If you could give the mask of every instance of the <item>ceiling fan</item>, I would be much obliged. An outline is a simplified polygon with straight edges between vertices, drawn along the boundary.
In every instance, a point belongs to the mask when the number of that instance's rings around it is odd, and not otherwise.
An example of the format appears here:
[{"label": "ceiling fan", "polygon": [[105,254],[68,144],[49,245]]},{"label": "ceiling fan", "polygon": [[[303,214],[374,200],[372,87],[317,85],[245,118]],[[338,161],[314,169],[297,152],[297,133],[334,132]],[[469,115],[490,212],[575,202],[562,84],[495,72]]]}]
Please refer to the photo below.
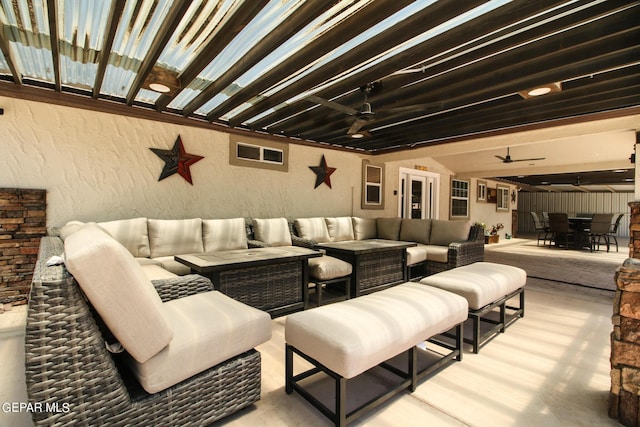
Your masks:
[{"label": "ceiling fan", "polygon": [[537,158],[517,159],[512,159],[510,155],[509,147],[507,147],[507,152],[506,157],[495,155],[495,157],[499,158],[504,163],[509,163],[527,161],[532,161],[543,160],[547,159],[545,157]]},{"label": "ceiling fan", "polygon": [[370,136],[370,131],[360,131],[364,126],[375,119],[377,114],[380,116],[417,111],[426,112],[436,106],[438,110],[442,109],[442,103],[424,104],[420,104],[394,108],[390,109],[386,109],[377,113],[374,112],[368,100],[369,95],[381,89],[382,84],[379,82],[372,82],[360,87],[360,91],[364,94],[364,100],[359,109],[354,108],[332,101],[313,95],[306,97],[310,101],[347,114],[356,118],[352,123],[347,131],[347,135],[352,136]]}]

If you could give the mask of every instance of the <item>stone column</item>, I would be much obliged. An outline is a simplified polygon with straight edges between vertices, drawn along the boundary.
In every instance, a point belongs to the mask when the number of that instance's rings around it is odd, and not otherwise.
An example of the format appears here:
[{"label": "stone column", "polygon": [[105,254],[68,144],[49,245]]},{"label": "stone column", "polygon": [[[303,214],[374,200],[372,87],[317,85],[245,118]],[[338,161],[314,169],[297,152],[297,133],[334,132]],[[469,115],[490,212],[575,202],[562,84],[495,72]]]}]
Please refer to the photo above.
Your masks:
[{"label": "stone column", "polygon": [[630,237],[630,256],[618,270],[615,276],[617,288],[614,301],[612,322],[614,327],[611,336],[611,387],[609,403],[609,416],[616,419],[626,427],[640,427],[640,254],[640,202],[630,202],[631,212]]},{"label": "stone column", "polygon": [[25,304],[30,290],[32,275],[36,263],[39,247],[40,238],[46,234],[46,190],[40,190],[8,188],[0,188],[0,303]]}]

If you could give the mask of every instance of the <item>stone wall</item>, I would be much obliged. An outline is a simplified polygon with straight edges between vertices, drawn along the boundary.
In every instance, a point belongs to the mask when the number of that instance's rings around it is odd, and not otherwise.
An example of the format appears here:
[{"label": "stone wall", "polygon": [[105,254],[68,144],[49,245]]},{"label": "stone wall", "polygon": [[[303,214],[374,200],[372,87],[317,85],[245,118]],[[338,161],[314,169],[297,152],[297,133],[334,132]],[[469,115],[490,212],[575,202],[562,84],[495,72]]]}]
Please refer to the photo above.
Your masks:
[{"label": "stone wall", "polygon": [[38,253],[40,238],[46,234],[46,190],[18,189],[0,189],[0,303],[11,303],[15,305],[23,304],[27,302],[32,276]]},{"label": "stone wall", "polygon": [[640,258],[640,202],[629,202],[630,210],[630,217],[629,234],[630,238],[629,247],[629,258]]},{"label": "stone wall", "polygon": [[615,277],[617,287],[613,310],[613,331],[611,335],[611,387],[609,405],[609,416],[616,419],[627,427],[640,427],[640,202],[633,202],[629,204],[631,208],[630,241],[629,248],[630,256],[619,269]]}]

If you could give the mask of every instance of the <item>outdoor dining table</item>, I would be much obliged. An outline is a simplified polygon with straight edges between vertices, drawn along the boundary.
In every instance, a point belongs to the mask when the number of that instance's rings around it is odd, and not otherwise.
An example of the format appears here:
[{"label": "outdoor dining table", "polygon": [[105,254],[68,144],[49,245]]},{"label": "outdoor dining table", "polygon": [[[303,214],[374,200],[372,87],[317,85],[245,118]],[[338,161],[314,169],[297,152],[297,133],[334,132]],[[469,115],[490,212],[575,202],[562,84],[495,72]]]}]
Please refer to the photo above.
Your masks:
[{"label": "outdoor dining table", "polygon": [[590,249],[589,235],[589,231],[592,221],[592,217],[580,216],[582,217],[577,216],[573,217],[569,217],[568,219],[570,227],[575,232],[574,247],[576,249],[580,249],[588,246]]}]

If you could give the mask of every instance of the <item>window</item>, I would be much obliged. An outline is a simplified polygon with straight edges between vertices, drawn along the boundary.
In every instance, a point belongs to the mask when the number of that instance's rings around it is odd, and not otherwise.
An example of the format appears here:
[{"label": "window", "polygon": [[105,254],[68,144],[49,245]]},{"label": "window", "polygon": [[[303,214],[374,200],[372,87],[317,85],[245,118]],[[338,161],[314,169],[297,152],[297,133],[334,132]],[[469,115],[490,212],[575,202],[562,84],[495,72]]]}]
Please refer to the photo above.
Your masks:
[{"label": "window", "polygon": [[478,180],[477,187],[477,201],[480,202],[486,202],[487,200],[487,185],[486,181],[484,181]]},{"label": "window", "polygon": [[509,192],[509,187],[503,186],[497,186],[497,201],[496,210],[509,210],[509,201],[510,197]]},{"label": "window", "polygon": [[375,165],[363,160],[363,179],[362,198],[361,209],[384,209],[383,191],[384,169],[382,165]]},{"label": "window", "polygon": [[469,181],[465,180],[451,179],[451,212],[450,214],[451,218],[462,218],[469,217]]},{"label": "window", "polygon": [[229,150],[229,164],[236,166],[241,166],[281,171],[288,172],[288,145],[284,143],[273,141],[235,135],[231,135]]},{"label": "window", "polygon": [[250,160],[255,161],[279,164],[283,164],[283,151],[278,149],[271,148],[242,143],[237,143],[236,148],[236,155],[238,159]]}]

